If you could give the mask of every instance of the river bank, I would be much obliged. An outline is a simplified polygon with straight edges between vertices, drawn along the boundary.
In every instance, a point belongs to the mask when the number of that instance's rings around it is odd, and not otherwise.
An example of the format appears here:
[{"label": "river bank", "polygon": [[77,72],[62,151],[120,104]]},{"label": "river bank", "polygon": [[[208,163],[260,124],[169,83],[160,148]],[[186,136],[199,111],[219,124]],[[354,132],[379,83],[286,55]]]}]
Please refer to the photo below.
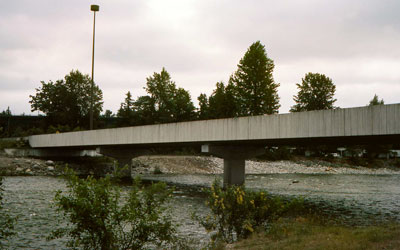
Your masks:
[{"label": "river bank", "polygon": [[[331,162],[310,158],[297,158],[292,161],[270,161],[250,160],[246,161],[246,174],[353,174],[364,174],[383,175],[400,174],[400,168],[390,164],[380,164],[381,167],[372,167],[354,166],[344,163]],[[88,174],[92,174],[101,176],[112,171],[113,167],[112,161],[98,158],[85,158],[78,161],[59,161],[47,160],[23,157],[14,157],[6,155],[4,152],[0,152],[0,175],[7,176],[60,176],[67,165],[82,175]],[[132,160],[132,175],[144,175],[157,173],[170,174],[223,174],[223,159],[210,156],[157,155],[139,156]]]}]

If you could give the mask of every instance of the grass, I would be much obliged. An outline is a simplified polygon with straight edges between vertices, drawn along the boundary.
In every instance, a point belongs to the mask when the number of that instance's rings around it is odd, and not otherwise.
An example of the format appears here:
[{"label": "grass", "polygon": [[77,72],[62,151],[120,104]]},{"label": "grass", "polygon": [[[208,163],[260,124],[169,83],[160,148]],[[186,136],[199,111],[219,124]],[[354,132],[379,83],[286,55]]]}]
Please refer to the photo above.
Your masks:
[{"label": "grass", "polygon": [[255,250],[267,249],[275,250],[292,250],[309,249],[316,250],[318,249],[331,250],[383,249],[400,249],[400,224],[359,227],[352,227],[336,225],[328,225],[319,223],[312,219],[299,218],[295,219],[284,219],[274,223],[268,233],[261,233],[255,234],[250,238],[228,246],[224,249]]}]

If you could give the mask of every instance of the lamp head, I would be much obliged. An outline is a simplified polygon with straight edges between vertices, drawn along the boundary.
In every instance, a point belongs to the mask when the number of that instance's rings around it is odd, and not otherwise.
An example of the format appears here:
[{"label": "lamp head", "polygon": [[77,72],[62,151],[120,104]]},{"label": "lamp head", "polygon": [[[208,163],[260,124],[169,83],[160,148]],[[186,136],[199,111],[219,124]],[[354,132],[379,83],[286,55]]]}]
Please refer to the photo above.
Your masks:
[{"label": "lamp head", "polygon": [[95,11],[93,12],[99,11],[99,5],[91,5],[91,11]]}]

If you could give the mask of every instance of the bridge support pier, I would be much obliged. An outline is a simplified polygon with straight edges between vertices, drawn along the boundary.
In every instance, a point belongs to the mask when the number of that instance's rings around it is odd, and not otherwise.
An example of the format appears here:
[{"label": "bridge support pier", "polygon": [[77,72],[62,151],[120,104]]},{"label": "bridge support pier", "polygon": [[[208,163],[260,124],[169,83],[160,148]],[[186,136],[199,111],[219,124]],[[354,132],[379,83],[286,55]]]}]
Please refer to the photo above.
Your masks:
[{"label": "bridge support pier", "polygon": [[124,168],[126,165],[127,167],[128,168],[121,172],[122,176],[132,178],[131,173],[132,163],[132,159],[139,156],[149,154],[148,150],[140,149],[133,149],[115,148],[111,148],[101,147],[97,150],[100,154],[114,158],[117,161],[118,165],[113,166],[115,171],[117,166],[118,166],[119,169]]},{"label": "bridge support pier", "polygon": [[243,185],[245,180],[245,160],[254,157],[261,155],[265,153],[265,147],[259,146],[224,146],[206,145],[202,145],[201,151],[204,153],[211,154],[224,159],[224,183],[224,187],[232,185]]}]

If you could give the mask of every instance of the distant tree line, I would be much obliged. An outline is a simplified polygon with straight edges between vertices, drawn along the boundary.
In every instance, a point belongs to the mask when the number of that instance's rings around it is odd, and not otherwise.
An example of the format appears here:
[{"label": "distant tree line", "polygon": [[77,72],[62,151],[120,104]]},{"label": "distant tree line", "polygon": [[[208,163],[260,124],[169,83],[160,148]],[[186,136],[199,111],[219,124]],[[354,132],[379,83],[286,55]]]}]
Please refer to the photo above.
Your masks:
[{"label": "distant tree line", "polygon": [[[188,91],[178,86],[164,67],[160,73],[155,72],[146,79],[146,95],[135,98],[129,90],[126,94],[125,98],[116,114],[107,109],[102,115],[103,108],[103,92],[94,82],[93,97],[94,128],[103,128],[155,124],[199,120],[237,117],[278,113],[279,103],[278,88],[280,84],[275,82],[273,77],[274,63],[267,55],[264,45],[259,40],[250,46],[237,65],[237,69],[229,78],[228,83],[217,82],[215,88],[209,97],[204,92],[197,97],[198,109],[194,104]],[[64,79],[46,82],[42,81],[35,94],[30,96],[31,112],[40,111],[45,115],[37,119],[26,116],[15,120],[9,108],[0,114],[0,136],[10,136],[71,131],[88,129],[91,97],[91,77],[73,69]],[[295,104],[291,107],[290,112],[295,112],[330,109],[334,109],[336,87],[331,79],[323,74],[317,73],[307,73],[301,83],[297,83],[298,93],[294,97]],[[383,104],[383,100],[379,100],[376,94],[369,105]],[[15,121],[27,121],[25,123]]]}]

